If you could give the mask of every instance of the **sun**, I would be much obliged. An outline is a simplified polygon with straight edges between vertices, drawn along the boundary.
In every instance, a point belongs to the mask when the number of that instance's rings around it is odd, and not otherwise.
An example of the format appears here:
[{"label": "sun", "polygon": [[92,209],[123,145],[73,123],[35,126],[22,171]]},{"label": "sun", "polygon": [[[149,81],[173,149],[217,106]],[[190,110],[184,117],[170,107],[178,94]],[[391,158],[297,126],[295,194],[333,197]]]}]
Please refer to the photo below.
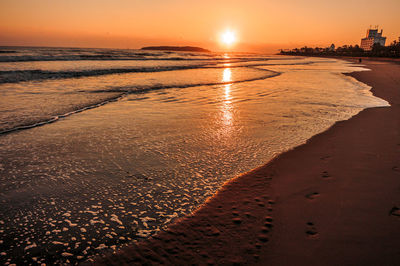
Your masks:
[{"label": "sun", "polygon": [[234,32],[230,30],[227,30],[221,34],[221,41],[224,45],[228,46],[232,46],[236,41],[236,37],[235,32]]}]

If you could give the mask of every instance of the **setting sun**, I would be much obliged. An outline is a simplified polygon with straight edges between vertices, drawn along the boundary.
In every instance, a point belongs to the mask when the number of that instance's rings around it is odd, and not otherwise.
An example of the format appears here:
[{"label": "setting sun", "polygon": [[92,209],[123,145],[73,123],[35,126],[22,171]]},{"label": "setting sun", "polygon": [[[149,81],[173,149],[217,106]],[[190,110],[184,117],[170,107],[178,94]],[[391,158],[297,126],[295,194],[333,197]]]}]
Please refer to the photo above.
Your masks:
[{"label": "setting sun", "polygon": [[226,30],[221,36],[221,41],[224,45],[229,46],[233,45],[236,41],[236,36],[234,32],[229,30]]}]

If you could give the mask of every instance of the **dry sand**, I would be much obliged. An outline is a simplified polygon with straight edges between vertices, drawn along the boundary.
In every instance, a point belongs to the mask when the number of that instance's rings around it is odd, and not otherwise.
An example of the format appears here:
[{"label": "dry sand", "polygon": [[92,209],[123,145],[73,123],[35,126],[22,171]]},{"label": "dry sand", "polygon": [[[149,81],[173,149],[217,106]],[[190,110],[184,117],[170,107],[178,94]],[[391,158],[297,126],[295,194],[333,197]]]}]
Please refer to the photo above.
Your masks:
[{"label": "dry sand", "polygon": [[327,131],[313,137],[307,143],[279,156],[263,166],[230,181],[213,197],[194,213],[170,226],[167,232],[162,232],[153,238],[144,241],[137,245],[126,248],[116,254],[98,259],[95,264],[157,264],[161,263],[173,265],[208,264],[311,265],[400,265],[400,65],[390,62],[363,60],[372,71],[349,74],[372,87],[373,94],[390,102],[391,107],[366,109],[347,121],[338,122]]}]

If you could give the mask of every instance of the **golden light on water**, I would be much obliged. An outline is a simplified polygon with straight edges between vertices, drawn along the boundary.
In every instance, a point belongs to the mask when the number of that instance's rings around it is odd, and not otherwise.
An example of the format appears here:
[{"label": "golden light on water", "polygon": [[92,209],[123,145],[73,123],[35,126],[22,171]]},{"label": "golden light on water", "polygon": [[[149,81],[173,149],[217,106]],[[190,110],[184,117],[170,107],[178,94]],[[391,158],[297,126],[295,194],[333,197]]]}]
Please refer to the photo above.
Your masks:
[{"label": "golden light on water", "polygon": [[[233,110],[231,92],[231,88],[232,84],[226,84],[223,86],[224,90],[223,103],[221,107],[222,111],[222,121],[225,126],[232,126],[233,122]],[[225,68],[223,72],[222,79],[223,82],[231,82],[232,80],[232,73],[230,68]],[[229,131],[230,128],[226,127],[224,131]]]},{"label": "golden light on water", "polygon": [[223,72],[223,75],[222,82],[230,82],[232,81],[231,76],[231,69],[229,68],[225,68]]}]

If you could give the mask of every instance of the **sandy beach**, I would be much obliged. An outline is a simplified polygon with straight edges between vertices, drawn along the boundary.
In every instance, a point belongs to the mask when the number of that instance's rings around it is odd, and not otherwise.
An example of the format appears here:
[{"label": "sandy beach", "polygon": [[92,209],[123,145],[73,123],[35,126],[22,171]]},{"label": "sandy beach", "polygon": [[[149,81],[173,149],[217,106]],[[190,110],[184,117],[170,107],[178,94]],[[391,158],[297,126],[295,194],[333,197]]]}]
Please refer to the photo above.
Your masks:
[{"label": "sandy beach", "polygon": [[227,183],[197,211],[171,225],[168,230],[138,244],[124,249],[113,255],[98,259],[94,264],[167,264],[171,265],[206,264],[313,265],[398,265],[400,258],[400,70],[400,64],[381,61],[363,60],[363,64],[373,71],[355,72],[351,76],[371,86],[373,94],[388,101],[392,107],[371,108],[364,110],[349,120],[337,123],[328,130],[311,138],[307,143],[280,155],[265,165],[250,172],[243,174]]}]

